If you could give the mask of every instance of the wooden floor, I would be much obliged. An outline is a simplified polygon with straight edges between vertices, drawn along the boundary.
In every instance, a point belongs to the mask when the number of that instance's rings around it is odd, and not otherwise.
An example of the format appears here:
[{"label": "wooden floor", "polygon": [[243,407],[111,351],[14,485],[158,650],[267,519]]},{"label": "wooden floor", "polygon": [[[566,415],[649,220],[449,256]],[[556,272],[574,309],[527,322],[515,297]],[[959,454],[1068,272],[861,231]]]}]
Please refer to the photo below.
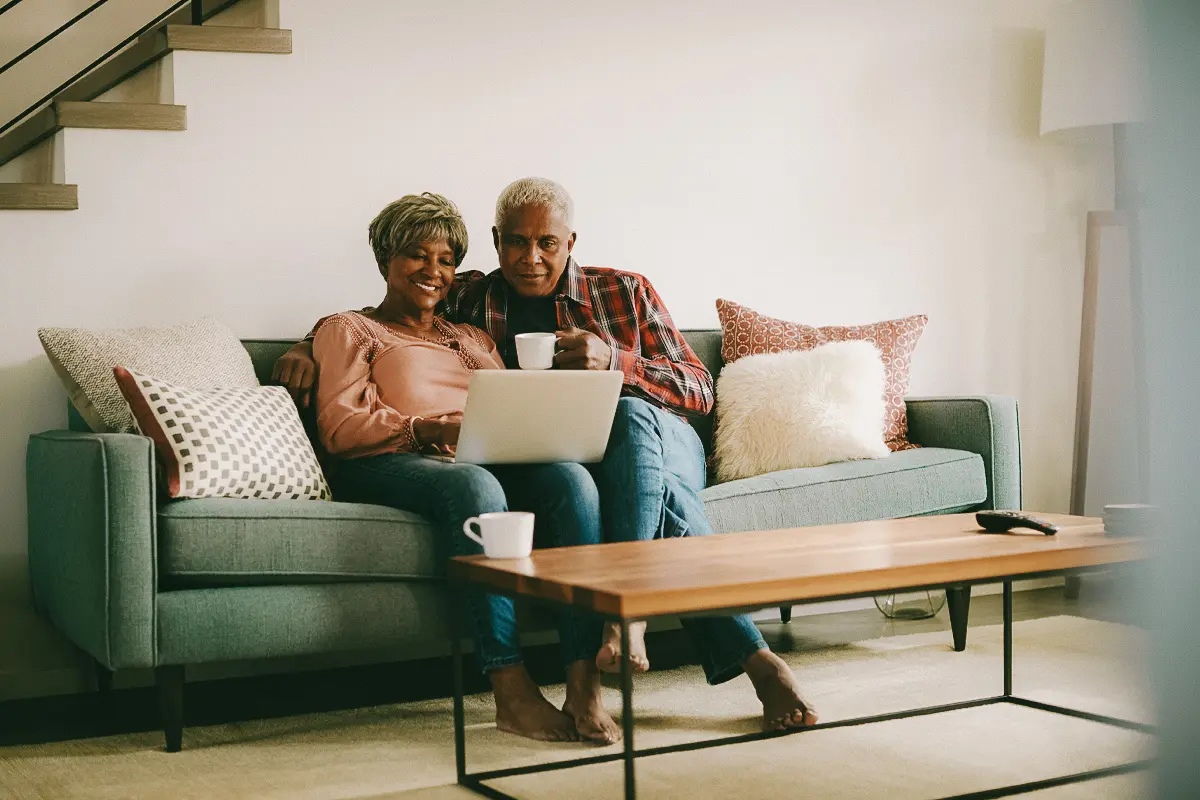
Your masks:
[{"label": "wooden floor", "polygon": [[[429,659],[420,661],[370,665],[322,671],[236,678],[188,683],[185,698],[185,725],[204,725],[327,711],[450,696],[452,689],[448,659]],[[0,702],[0,745],[57,741],[139,731],[159,730],[156,692],[152,686],[113,690],[104,697],[95,693]],[[873,608],[859,611],[795,616],[788,625],[767,620],[758,624],[770,647],[780,652],[831,647],[868,639],[942,630],[950,643],[951,631],[946,611],[927,621],[890,621]],[[1066,614],[1136,624],[1143,614],[1135,603],[1128,567],[1086,577],[1079,600],[1067,600],[1061,587],[1014,593],[1014,619],[1021,620]],[[657,668],[668,668],[696,661],[690,644],[679,629],[648,634],[647,643],[650,658]],[[562,669],[556,645],[526,648],[527,665],[539,683],[561,683]],[[973,597],[970,610],[970,627],[1002,623],[1002,602],[1000,594]],[[468,692],[486,691],[484,677],[469,667]]]}]

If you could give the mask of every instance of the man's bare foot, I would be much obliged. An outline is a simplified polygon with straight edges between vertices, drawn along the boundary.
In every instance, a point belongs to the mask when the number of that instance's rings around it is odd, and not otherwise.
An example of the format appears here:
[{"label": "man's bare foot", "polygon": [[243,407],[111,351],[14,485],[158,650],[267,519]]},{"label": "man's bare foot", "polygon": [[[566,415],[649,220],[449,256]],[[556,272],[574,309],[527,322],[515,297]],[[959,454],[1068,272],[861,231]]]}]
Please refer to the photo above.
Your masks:
[{"label": "man's bare foot", "polygon": [[802,698],[798,684],[792,671],[782,659],[767,648],[759,650],[744,662],[743,667],[754,685],[756,693],[763,705],[762,728],[767,731],[794,728],[815,724],[818,718],[814,708]]},{"label": "man's bare foot", "polygon": [[560,711],[545,699],[523,665],[523,664],[499,668],[488,673],[496,703],[496,725],[499,730],[541,741],[558,742],[579,741],[572,717]]},{"label": "man's bare foot", "polygon": [[[621,629],[617,623],[605,623],[603,642],[596,657],[596,664],[599,669],[607,673],[619,673],[621,669]],[[629,658],[634,673],[648,672],[650,666],[645,645],[646,622],[630,623],[630,653]]]},{"label": "man's bare foot", "polygon": [[582,740],[602,745],[614,744],[622,738],[620,728],[605,709],[601,697],[599,673],[595,664],[584,659],[570,664],[567,669],[567,689],[563,712],[572,717],[579,736]]}]

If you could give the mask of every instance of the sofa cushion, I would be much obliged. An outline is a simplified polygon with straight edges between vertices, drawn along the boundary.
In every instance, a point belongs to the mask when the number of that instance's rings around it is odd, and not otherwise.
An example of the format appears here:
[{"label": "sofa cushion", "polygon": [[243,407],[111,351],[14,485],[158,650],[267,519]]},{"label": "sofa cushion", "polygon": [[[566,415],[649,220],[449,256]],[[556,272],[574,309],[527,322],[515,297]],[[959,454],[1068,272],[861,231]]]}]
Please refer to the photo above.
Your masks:
[{"label": "sofa cushion", "polygon": [[816,467],[780,471],[711,486],[700,493],[716,532],[774,529],[966,511],[986,501],[987,489],[983,461],[977,453],[941,448],[923,448],[890,453],[886,458],[846,462]]},{"label": "sofa cushion", "polygon": [[419,515],[382,506],[355,503],[209,498],[170,501],[159,510],[159,562],[165,587],[288,584],[367,579],[433,580],[444,575],[444,557],[438,553],[434,532],[428,521]]}]

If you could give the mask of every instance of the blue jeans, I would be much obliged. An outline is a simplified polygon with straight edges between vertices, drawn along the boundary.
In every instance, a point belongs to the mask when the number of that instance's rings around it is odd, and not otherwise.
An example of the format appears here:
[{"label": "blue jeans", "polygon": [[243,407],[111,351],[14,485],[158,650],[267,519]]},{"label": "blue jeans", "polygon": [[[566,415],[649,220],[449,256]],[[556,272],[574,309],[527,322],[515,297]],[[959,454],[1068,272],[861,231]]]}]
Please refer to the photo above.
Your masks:
[{"label": "blue jeans", "polygon": [[[412,454],[391,453],[343,461],[339,466],[337,485],[339,499],[384,505],[424,515],[433,522],[445,557],[482,553],[482,547],[461,532],[466,518],[487,512],[513,510],[532,511],[536,516],[535,545],[553,547],[601,543],[599,497],[588,469],[573,463],[481,467],[474,465],[449,463]],[[522,663],[513,601],[506,597],[468,589],[463,596],[480,664],[485,672]],[[594,659],[601,642],[602,622],[601,618],[563,609],[558,615],[560,643],[565,663]]]},{"label": "blue jeans", "polygon": [[[591,469],[599,491],[606,541],[629,541],[681,536],[703,536],[713,533],[698,492],[704,488],[706,475],[703,443],[688,422],[643,400],[624,396],[619,402],[605,458]],[[708,682],[714,685],[731,679],[742,673],[742,661],[767,645],[748,614],[734,616],[681,618],[681,624],[699,652]]]}]

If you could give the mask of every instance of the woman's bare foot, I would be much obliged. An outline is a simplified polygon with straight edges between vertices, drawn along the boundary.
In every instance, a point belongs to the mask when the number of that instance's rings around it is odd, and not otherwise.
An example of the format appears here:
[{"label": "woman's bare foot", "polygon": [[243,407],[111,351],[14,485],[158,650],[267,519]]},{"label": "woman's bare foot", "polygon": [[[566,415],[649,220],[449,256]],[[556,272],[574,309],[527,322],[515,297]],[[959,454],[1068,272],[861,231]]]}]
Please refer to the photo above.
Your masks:
[{"label": "woman's bare foot", "polygon": [[500,730],[540,741],[559,742],[578,741],[579,737],[571,716],[560,711],[545,699],[523,665],[523,664],[499,668],[488,673],[491,682],[496,704],[496,726]]},{"label": "woman's bare foot", "polygon": [[792,671],[782,659],[767,648],[759,650],[744,662],[743,667],[754,685],[756,693],[763,705],[762,728],[767,731],[794,728],[815,724],[818,718],[814,708],[802,698],[798,684]]},{"label": "woman's bare foot", "polygon": [[[605,623],[603,642],[596,657],[596,664],[599,669],[607,673],[619,673],[621,669],[621,629],[617,623]],[[650,666],[645,645],[646,622],[630,623],[630,651],[629,658],[634,673],[648,672]]]},{"label": "woman's bare foot", "polygon": [[563,712],[571,716],[580,738],[585,741],[602,745],[614,744],[622,738],[620,728],[605,709],[601,697],[599,673],[595,664],[581,659],[567,667],[567,689]]}]

